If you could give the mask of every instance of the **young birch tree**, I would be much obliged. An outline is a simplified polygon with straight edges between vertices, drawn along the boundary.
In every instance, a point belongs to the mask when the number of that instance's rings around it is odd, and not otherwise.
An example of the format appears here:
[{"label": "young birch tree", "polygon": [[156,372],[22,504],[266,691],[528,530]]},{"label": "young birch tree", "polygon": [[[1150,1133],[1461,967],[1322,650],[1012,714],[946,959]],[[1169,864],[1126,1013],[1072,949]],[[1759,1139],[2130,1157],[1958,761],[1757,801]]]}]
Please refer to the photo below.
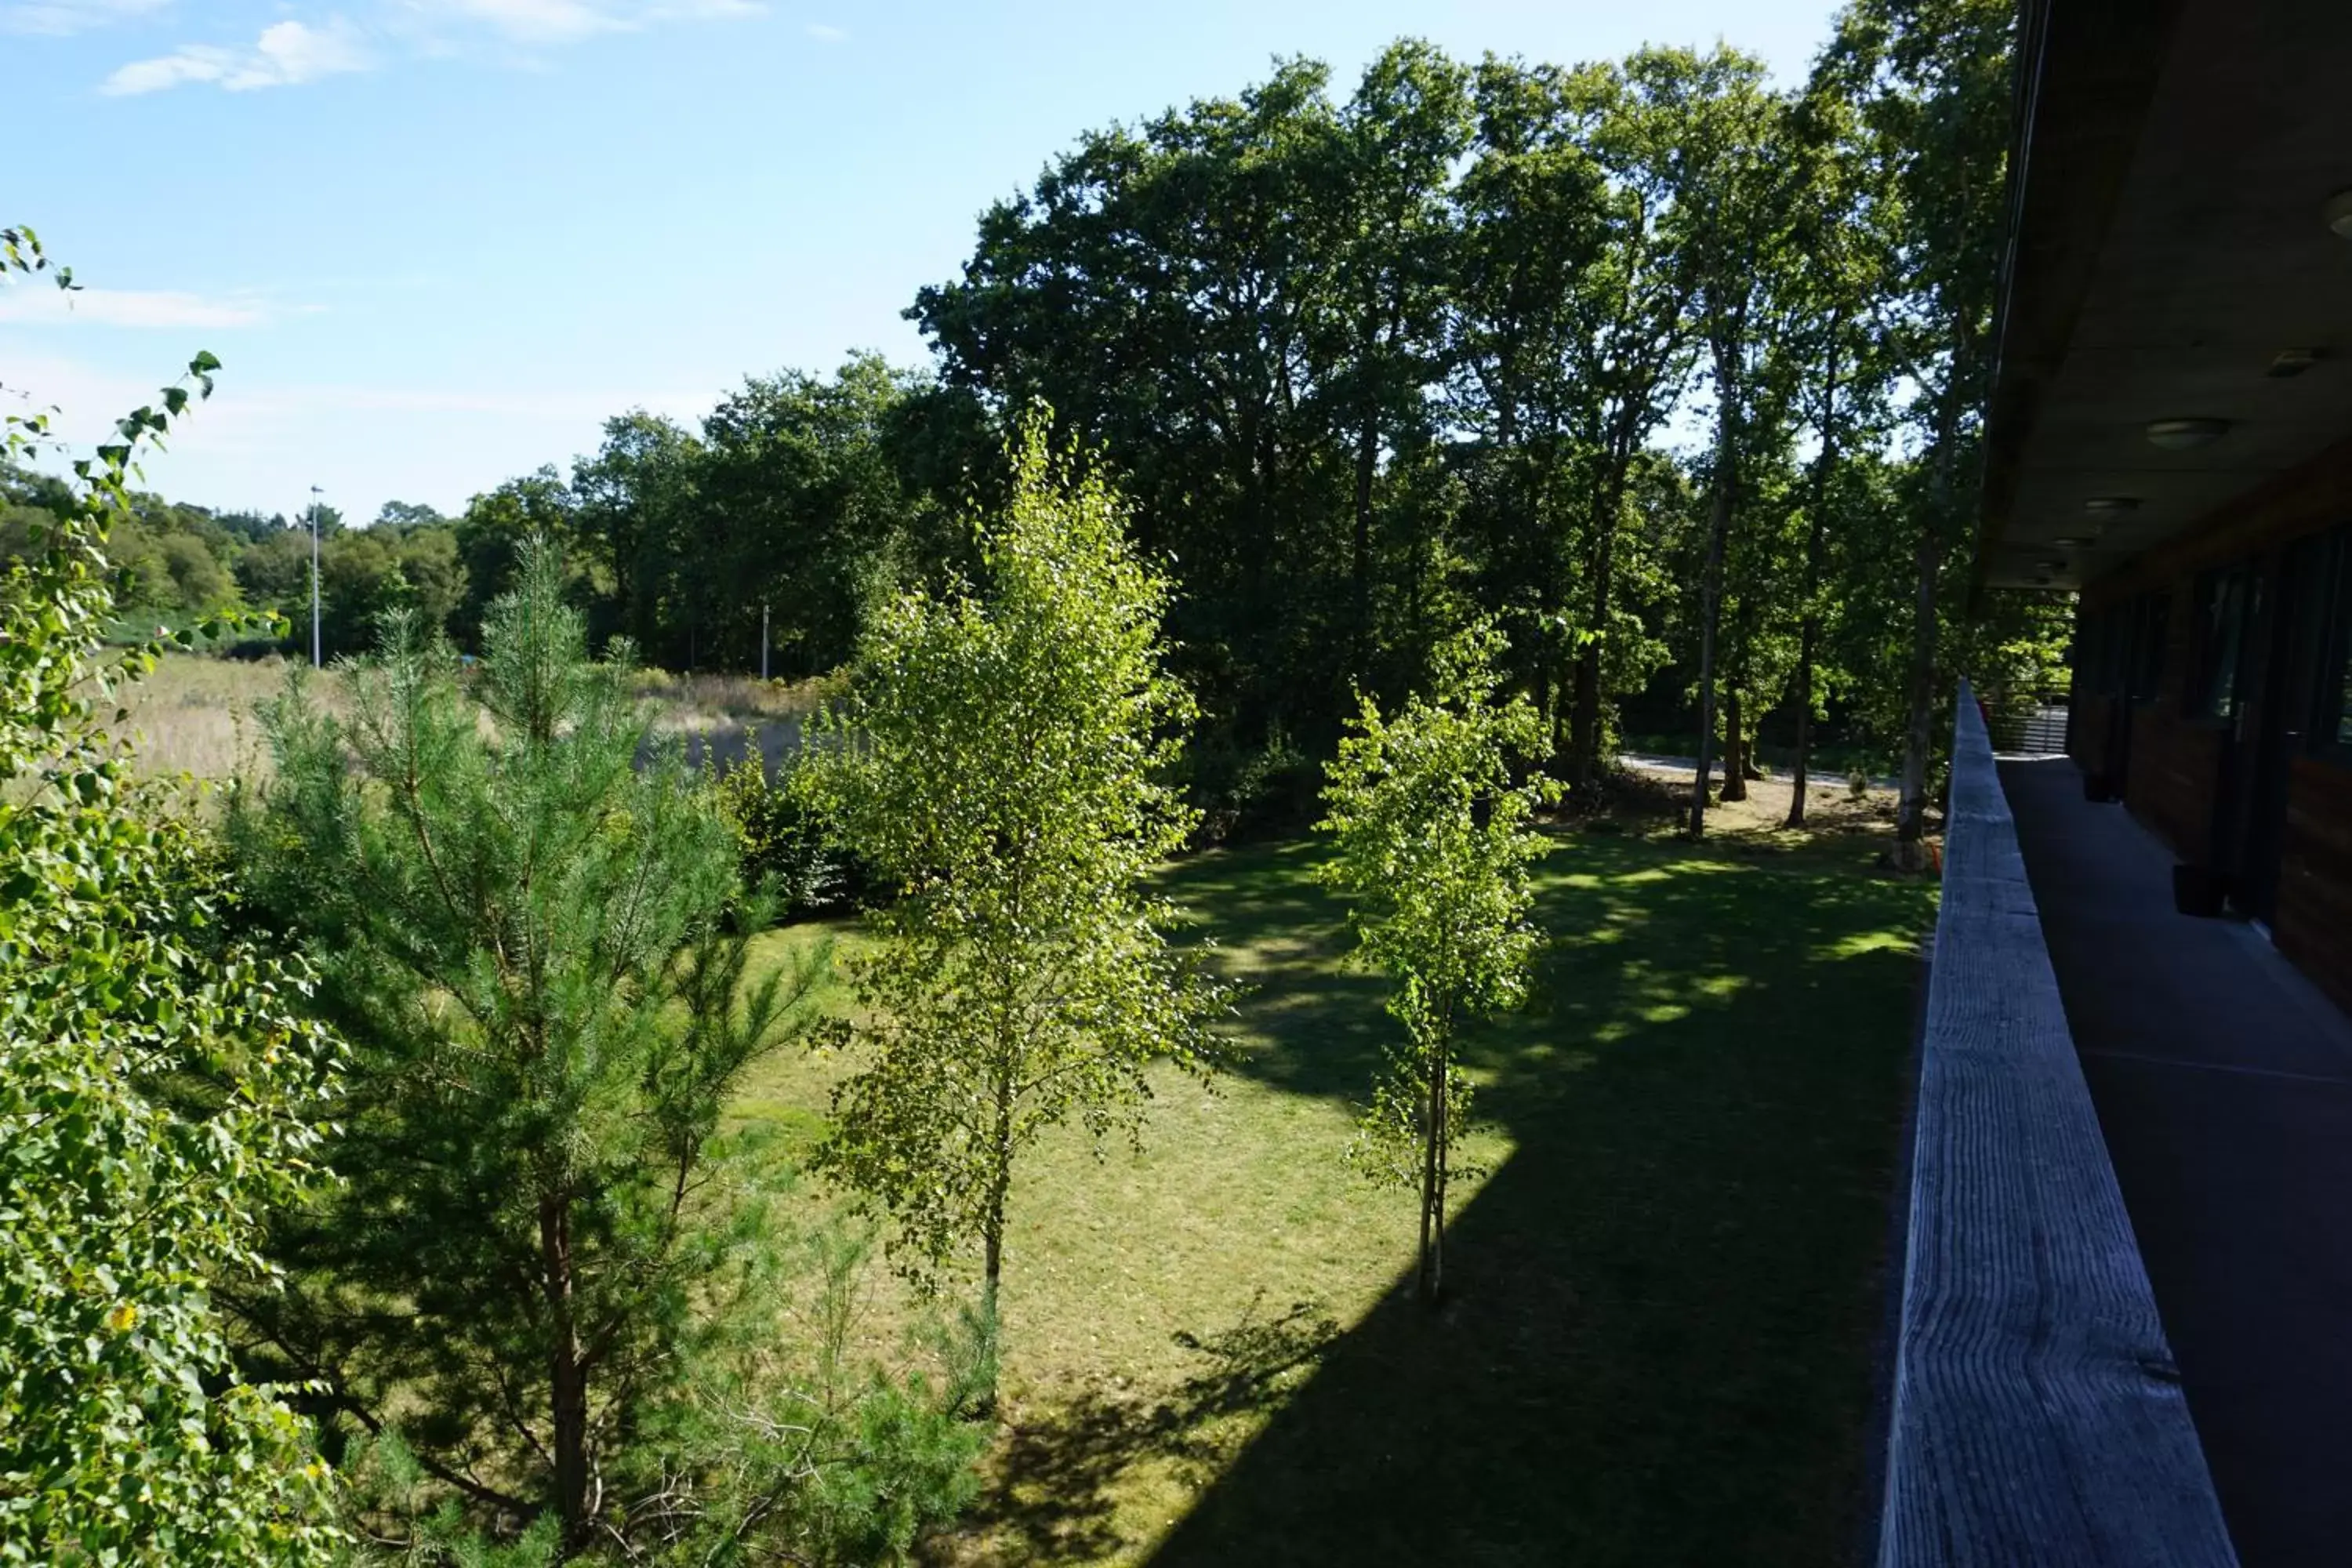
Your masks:
[{"label": "young birch tree", "polygon": [[1224,991],[1166,941],[1176,910],[1144,887],[1152,869],[1183,843],[1195,819],[1167,780],[1191,701],[1162,668],[1161,619],[1169,589],[1129,546],[1122,507],[1102,482],[1050,460],[1040,424],[1015,443],[1010,506],[980,537],[985,591],[908,595],[883,607],[864,638],[849,695],[814,726],[814,754],[803,776],[853,845],[898,896],[871,917],[879,948],[850,966],[864,1020],[854,1027],[866,1062],[834,1096],[835,1131],[818,1152],[817,1165],[877,1203],[897,1222],[900,1251],[931,1270],[976,1240],[990,1312],[1001,1281],[1013,1173],[1021,1152],[1050,1127],[1076,1118],[1097,1139],[1117,1129],[1139,1137],[1156,1058],[1204,1072],[1223,1053],[1209,1024],[1227,1008]]},{"label": "young birch tree", "polygon": [[1406,1027],[1361,1121],[1359,1162],[1376,1178],[1419,1189],[1421,1203],[1417,1294],[1426,1307],[1441,1293],[1447,1194],[1470,1109],[1470,1085],[1459,1063],[1458,1043],[1468,1022],[1521,1004],[1539,933],[1528,919],[1532,899],[1527,868],[1544,847],[1529,823],[1535,805],[1555,789],[1548,780],[1512,784],[1511,758],[1531,754],[1548,740],[1540,714],[1523,696],[1498,704],[1494,661],[1503,639],[1481,626],[1440,647],[1432,694],[1412,699],[1391,720],[1367,700],[1328,771],[1326,830],[1338,846],[1321,876],[1346,897],[1363,954],[1394,982],[1387,1010]]},{"label": "young birch tree", "polygon": [[[329,1478],[283,1388],[238,1377],[214,1290],[226,1279],[265,1288],[275,1277],[260,1248],[263,1213],[313,1188],[339,1047],[300,1014],[309,972],[222,936],[226,891],[192,832],[139,812],[127,747],[106,732],[107,700],[154,666],[161,640],[116,655],[104,643],[117,609],[106,552],[110,531],[131,521],[132,462],[210,391],[217,362],[207,353],[190,363],[187,378],[118,423],[119,438],[76,463],[72,507],[0,574],[0,1563],[254,1564],[314,1568],[342,1559]],[[0,281],[53,272],[31,230],[0,226]],[[45,413],[0,415],[0,459],[58,445]],[[194,1104],[174,1088],[200,1077],[218,1091]]]}]

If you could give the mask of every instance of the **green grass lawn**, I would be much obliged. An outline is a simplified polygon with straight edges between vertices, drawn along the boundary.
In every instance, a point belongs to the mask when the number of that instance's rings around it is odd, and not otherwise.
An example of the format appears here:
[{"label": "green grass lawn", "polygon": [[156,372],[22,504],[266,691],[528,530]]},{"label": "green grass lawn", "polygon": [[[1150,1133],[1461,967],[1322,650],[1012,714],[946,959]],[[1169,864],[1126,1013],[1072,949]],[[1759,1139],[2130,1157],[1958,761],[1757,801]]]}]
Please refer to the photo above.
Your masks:
[{"label": "green grass lawn", "polygon": [[[1532,1008],[1477,1039],[1484,1181],[1462,1183],[1448,1258],[1449,1301],[1433,1320],[1412,1305],[1412,1198],[1368,1186],[1340,1159],[1390,1029],[1378,978],[1349,967],[1340,910],[1307,876],[1319,846],[1291,843],[1199,856],[1168,877],[1251,994],[1239,1020],[1248,1059],[1213,1092],[1166,1075],[1141,1153],[1055,1140],[1021,1172],[1006,1260],[1003,1426],[982,1505],[933,1555],[950,1563],[1826,1563],[1850,1550],[1916,957],[1933,889],[1871,870],[1877,838],[1861,830],[1801,838],[1734,831],[1704,850],[1639,831],[1565,836],[1541,866],[1540,919],[1555,934]],[[802,1142],[820,1132],[826,1086],[846,1065],[798,1054],[772,1060],[735,1109]],[[806,926],[768,939],[779,952],[824,934]],[[896,1312],[881,1280],[877,1345]]]}]

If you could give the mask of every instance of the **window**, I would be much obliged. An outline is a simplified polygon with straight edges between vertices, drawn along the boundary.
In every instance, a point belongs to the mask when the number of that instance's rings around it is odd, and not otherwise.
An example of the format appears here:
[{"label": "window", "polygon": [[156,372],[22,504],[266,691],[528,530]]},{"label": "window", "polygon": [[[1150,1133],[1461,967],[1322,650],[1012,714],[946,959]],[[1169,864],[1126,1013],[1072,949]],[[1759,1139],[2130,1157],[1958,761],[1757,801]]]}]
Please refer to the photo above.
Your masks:
[{"label": "window", "polygon": [[2198,668],[2189,696],[2190,715],[2222,720],[2234,717],[2239,704],[2238,681],[2248,626],[2254,617],[2259,584],[2251,566],[2242,565],[2203,574],[2197,586]]}]

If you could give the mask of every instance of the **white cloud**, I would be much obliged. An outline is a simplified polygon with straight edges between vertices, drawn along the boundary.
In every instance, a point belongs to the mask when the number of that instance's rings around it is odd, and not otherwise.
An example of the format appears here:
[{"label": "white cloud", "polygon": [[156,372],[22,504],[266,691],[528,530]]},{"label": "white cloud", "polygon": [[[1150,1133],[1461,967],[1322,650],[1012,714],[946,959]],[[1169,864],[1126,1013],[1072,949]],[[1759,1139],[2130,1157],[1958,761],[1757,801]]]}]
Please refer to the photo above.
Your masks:
[{"label": "white cloud", "polygon": [[255,325],[268,320],[269,311],[258,301],[248,298],[215,299],[183,291],[154,291],[84,289],[68,291],[48,287],[20,287],[0,292],[0,322],[43,324],[82,322],[119,327],[222,329]]},{"label": "white cloud", "polygon": [[530,43],[565,42],[604,32],[618,30],[626,25],[605,7],[583,0],[443,0],[429,8],[481,23],[514,40]]},{"label": "white cloud", "polygon": [[[190,84],[211,84],[234,91],[307,82],[331,74],[365,70],[377,66],[382,50],[433,56],[462,51],[468,33],[526,47],[572,43],[596,35],[635,31],[664,23],[740,18],[765,13],[763,0],[379,0],[364,30],[339,17],[320,26],[288,19],[266,28],[250,48],[192,43],[163,55],[126,63],[106,79],[100,90],[110,96],[133,96]],[[171,0],[82,0],[82,8],[127,15],[169,4]],[[26,0],[0,15],[73,10],[74,0]]]},{"label": "white cloud", "polygon": [[14,4],[0,5],[0,32],[63,37],[105,26],[123,20],[157,12],[168,6],[173,0],[20,0]]},{"label": "white cloud", "polygon": [[339,19],[320,29],[291,19],[266,27],[249,49],[187,45],[169,55],[125,64],[109,77],[100,90],[112,96],[129,96],[161,90],[186,83],[212,83],[232,91],[298,84],[332,74],[367,69],[373,62],[354,30]]},{"label": "white cloud", "polygon": [[723,19],[758,15],[766,8],[756,0],[404,0],[404,11],[424,22],[473,23],[514,42],[527,44],[564,43],[600,34],[633,31],[661,22]]},{"label": "white cloud", "polygon": [[805,29],[808,36],[821,42],[836,43],[846,41],[850,36],[846,28],[832,25],[820,23],[810,23]]}]

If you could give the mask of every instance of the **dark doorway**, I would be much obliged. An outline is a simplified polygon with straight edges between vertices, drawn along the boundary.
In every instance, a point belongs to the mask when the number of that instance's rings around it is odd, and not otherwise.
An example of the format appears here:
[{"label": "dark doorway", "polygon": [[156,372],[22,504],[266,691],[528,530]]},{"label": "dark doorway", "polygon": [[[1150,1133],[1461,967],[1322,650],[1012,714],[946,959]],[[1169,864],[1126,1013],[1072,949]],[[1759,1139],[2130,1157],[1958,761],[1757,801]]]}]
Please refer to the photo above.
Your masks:
[{"label": "dark doorway", "polygon": [[2304,748],[2315,699],[2330,540],[2315,536],[2295,542],[2271,556],[2254,584],[2243,655],[2235,672],[2234,720],[2226,756],[2221,843],[2231,879],[2231,900],[2244,914],[2267,922],[2274,918],[2280,860],[2293,758]]}]

